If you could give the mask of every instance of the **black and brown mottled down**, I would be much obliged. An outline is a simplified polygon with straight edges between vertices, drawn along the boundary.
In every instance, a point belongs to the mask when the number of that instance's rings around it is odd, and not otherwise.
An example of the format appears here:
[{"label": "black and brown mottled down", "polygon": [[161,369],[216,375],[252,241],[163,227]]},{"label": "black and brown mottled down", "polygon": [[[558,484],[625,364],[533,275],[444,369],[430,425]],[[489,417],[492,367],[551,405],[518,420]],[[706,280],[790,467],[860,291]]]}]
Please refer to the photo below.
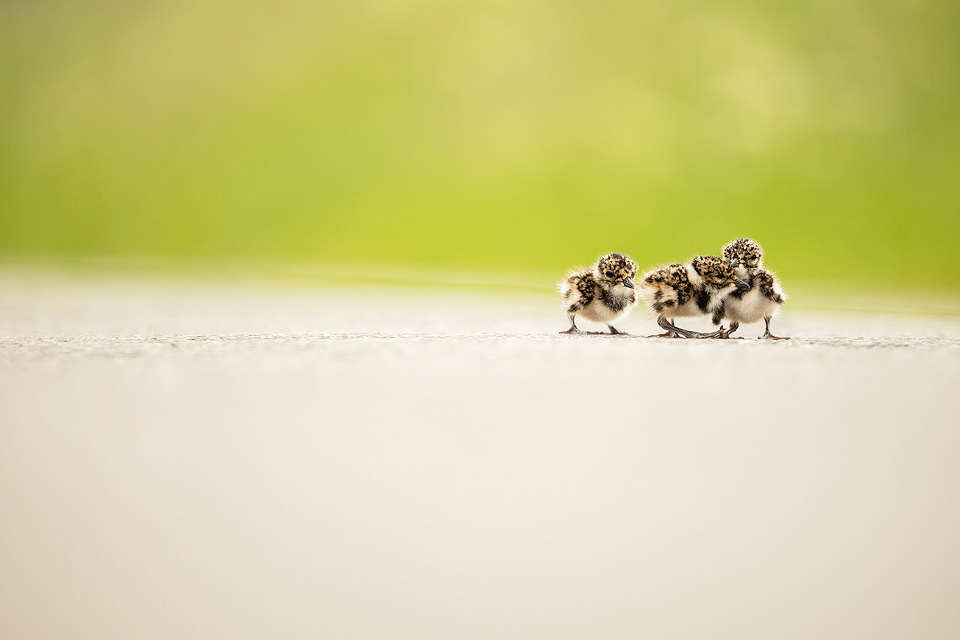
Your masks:
[{"label": "black and brown mottled down", "polygon": [[597,283],[590,271],[586,270],[570,273],[566,281],[570,285],[566,290],[561,293],[568,312],[576,312],[593,302],[598,288]]},{"label": "black and brown mottled down", "polygon": [[750,283],[754,287],[765,297],[778,304],[783,304],[785,301],[784,294],[780,291],[776,280],[772,273],[766,270],[762,270],[752,275]]},{"label": "black and brown mottled down", "polygon": [[735,268],[739,265],[750,268],[762,267],[762,249],[756,241],[748,238],[741,238],[728,243],[723,249],[723,256],[725,261]]},{"label": "black and brown mottled down", "polygon": [[738,286],[746,286],[737,280],[736,274],[730,265],[721,258],[714,256],[698,256],[686,264],[675,263],[647,272],[640,285],[640,294],[647,304],[658,316],[657,323],[668,331],[660,337],[704,337],[708,334],[680,329],[671,321],[673,317],[711,315],[723,302],[723,298]]},{"label": "black and brown mottled down", "polygon": [[730,330],[724,330],[722,326],[717,337],[727,338],[739,328],[740,323],[752,323],[763,319],[765,323],[764,339],[784,339],[773,335],[770,331],[770,321],[787,299],[774,273],[763,267],[763,250],[755,240],[747,238],[739,238],[727,244],[723,249],[724,259],[736,271],[738,276],[750,285],[748,289],[738,290],[731,294],[722,307],[714,312],[713,323],[720,324],[724,318],[730,319]]},{"label": "black and brown mottled down", "polygon": [[576,317],[581,316],[593,321],[606,323],[612,335],[622,333],[611,325],[612,321],[627,314],[637,302],[634,280],[637,271],[637,263],[621,253],[611,253],[600,257],[595,265],[589,269],[578,269],[571,272],[559,285],[564,310],[571,322],[571,328],[561,333],[583,333],[575,324]]},{"label": "black and brown mottled down", "polygon": [[642,281],[655,289],[650,307],[658,314],[672,307],[678,307],[687,303],[693,298],[694,292],[687,273],[686,265],[674,263],[647,273]]},{"label": "black and brown mottled down", "polygon": [[691,265],[694,269],[706,282],[707,286],[722,287],[734,283],[737,278],[737,276],[731,265],[718,256],[698,256],[691,261]]}]

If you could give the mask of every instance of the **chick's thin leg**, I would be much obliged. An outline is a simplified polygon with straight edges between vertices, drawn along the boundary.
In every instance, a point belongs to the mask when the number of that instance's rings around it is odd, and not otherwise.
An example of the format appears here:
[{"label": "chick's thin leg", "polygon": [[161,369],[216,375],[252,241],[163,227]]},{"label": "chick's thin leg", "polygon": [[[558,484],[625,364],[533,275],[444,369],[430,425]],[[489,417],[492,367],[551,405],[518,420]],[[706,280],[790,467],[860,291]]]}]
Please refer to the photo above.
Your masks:
[{"label": "chick's thin leg", "polygon": [[668,320],[664,319],[665,324],[661,324],[661,326],[676,334],[674,337],[679,337],[699,339],[714,338],[718,337],[719,332],[705,333],[680,328]]},{"label": "chick's thin leg", "polygon": [[673,338],[677,338],[681,337],[672,328],[673,325],[671,323],[661,316],[658,316],[657,321],[659,326],[667,330],[665,333],[660,334],[656,334],[648,337]]},{"label": "chick's thin leg", "polygon": [[765,318],[766,329],[764,335],[759,339],[782,340],[786,340],[790,337],[778,337],[773,335],[770,331],[770,326],[769,328],[771,317]]},{"label": "chick's thin leg", "polygon": [[617,335],[630,335],[626,332],[618,330],[614,327],[609,324],[607,325],[610,331],[610,334]]},{"label": "chick's thin leg", "polygon": [[712,339],[717,338],[724,338],[729,337],[725,333],[723,326],[721,325],[718,330],[708,333],[698,333],[698,338],[708,338]]},{"label": "chick's thin leg", "polygon": [[[732,334],[739,328],[739,322],[731,320],[730,327],[728,330],[724,331],[721,326],[721,333],[720,337],[724,339],[730,339]],[[740,336],[733,339],[742,339]]]},{"label": "chick's thin leg", "polygon": [[577,328],[575,324],[575,320],[576,314],[567,314],[571,322],[571,326],[568,330],[559,332],[561,334],[572,334],[593,335],[597,335],[601,332],[585,331]]},{"label": "chick's thin leg", "polygon": [[571,326],[568,330],[559,332],[559,333],[564,334],[581,334],[585,332],[576,327],[575,320],[576,314],[567,314],[571,322]]},{"label": "chick's thin leg", "polygon": [[663,334],[659,334],[650,337],[679,338],[698,338],[702,336],[700,333],[686,330],[680,328],[675,325],[666,318],[662,316],[658,316],[657,321],[660,327],[668,330]]},{"label": "chick's thin leg", "polygon": [[701,333],[698,337],[702,338],[721,339],[725,339],[729,338],[730,334],[735,330],[738,325],[735,321],[731,320],[731,327],[730,331],[726,331],[722,325],[722,321],[725,316],[725,306],[723,302],[714,310],[712,318],[712,324],[719,325],[719,329],[710,333]]}]

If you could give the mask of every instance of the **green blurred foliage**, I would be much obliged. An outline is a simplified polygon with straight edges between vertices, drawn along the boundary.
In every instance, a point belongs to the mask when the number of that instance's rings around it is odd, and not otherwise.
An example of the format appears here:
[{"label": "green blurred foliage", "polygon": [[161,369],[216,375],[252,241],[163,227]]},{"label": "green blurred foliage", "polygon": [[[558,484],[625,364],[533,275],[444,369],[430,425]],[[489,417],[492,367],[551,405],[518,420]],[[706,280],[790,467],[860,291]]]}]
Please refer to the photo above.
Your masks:
[{"label": "green blurred foliage", "polygon": [[0,3],[0,253],[134,256],[561,271],[612,249],[627,252],[645,266],[717,252],[726,241],[745,234],[759,239],[783,280],[960,289],[960,186],[960,4],[952,0],[918,1],[679,2],[506,0],[468,3],[390,0],[246,2],[9,0]]}]

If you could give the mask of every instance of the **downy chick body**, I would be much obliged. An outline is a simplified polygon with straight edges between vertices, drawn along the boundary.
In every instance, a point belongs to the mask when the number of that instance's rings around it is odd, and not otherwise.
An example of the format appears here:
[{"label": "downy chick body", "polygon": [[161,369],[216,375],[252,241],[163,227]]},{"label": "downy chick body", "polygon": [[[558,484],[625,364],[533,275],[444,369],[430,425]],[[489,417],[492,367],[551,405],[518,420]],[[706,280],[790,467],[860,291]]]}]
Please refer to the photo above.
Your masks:
[{"label": "downy chick body", "polygon": [[677,317],[695,317],[713,314],[723,306],[723,301],[735,290],[747,287],[746,283],[738,279],[732,267],[721,258],[714,256],[698,256],[684,264],[675,263],[648,272],[638,285],[640,294],[647,306],[657,314],[657,323],[667,331],[659,337],[705,337],[709,335],[676,327],[672,320]]},{"label": "downy chick body", "polygon": [[571,323],[570,328],[562,333],[585,333],[576,327],[575,321],[578,316],[594,322],[606,324],[611,334],[625,333],[613,328],[612,321],[626,317],[637,303],[634,279],[638,269],[637,263],[627,256],[619,253],[610,253],[603,256],[590,268],[571,271],[559,285],[563,307]]},{"label": "downy chick body", "polygon": [[725,332],[721,326],[720,337],[727,338],[743,323],[750,324],[764,319],[766,328],[762,339],[785,339],[770,334],[770,322],[773,316],[777,314],[787,298],[775,274],[763,267],[763,252],[761,246],[754,240],[747,238],[741,238],[728,243],[723,249],[724,257],[740,278],[750,285],[749,289],[735,291],[724,300],[723,306],[714,313],[713,322],[718,325],[725,317],[730,320],[730,329]]}]

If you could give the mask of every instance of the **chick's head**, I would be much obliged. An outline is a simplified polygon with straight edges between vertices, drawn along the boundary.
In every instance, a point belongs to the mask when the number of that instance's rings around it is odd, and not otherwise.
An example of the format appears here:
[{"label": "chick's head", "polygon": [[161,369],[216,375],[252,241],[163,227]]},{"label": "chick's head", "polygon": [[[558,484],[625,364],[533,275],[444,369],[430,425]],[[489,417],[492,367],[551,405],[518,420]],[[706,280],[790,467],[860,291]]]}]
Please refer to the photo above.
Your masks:
[{"label": "chick's head", "polygon": [[594,276],[599,284],[604,287],[623,286],[634,289],[634,279],[638,270],[638,264],[627,256],[617,253],[609,253],[599,258],[594,268]]},{"label": "chick's head", "polygon": [[723,249],[723,258],[735,268],[742,266],[748,268],[755,268],[762,267],[762,260],[763,252],[761,246],[754,240],[747,238],[741,238],[728,243]]},{"label": "chick's head", "polygon": [[694,269],[707,283],[718,287],[722,287],[734,283],[738,278],[732,266],[723,259],[715,256],[697,256],[691,263]]}]

